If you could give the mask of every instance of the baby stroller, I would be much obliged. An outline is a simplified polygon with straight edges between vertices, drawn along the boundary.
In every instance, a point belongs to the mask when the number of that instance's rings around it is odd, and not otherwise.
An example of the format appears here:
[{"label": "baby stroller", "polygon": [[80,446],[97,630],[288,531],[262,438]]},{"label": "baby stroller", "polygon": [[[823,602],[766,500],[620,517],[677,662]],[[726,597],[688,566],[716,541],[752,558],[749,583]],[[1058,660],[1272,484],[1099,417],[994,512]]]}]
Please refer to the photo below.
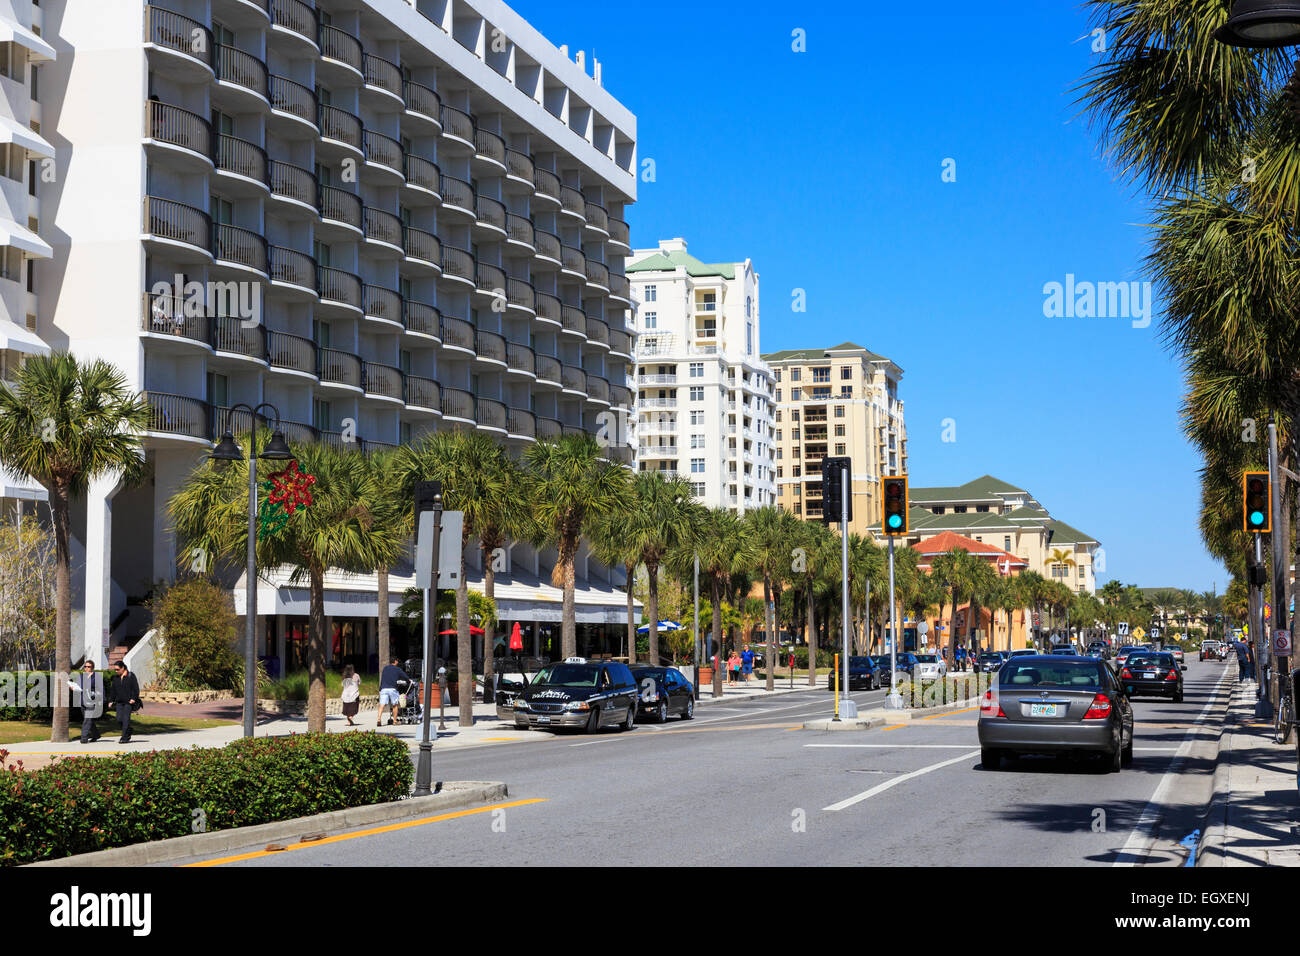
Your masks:
[{"label": "baby stroller", "polygon": [[397,690],[400,696],[397,720],[398,724],[412,725],[420,723],[423,718],[423,710],[419,692],[419,682],[415,680],[399,680],[397,682]]}]

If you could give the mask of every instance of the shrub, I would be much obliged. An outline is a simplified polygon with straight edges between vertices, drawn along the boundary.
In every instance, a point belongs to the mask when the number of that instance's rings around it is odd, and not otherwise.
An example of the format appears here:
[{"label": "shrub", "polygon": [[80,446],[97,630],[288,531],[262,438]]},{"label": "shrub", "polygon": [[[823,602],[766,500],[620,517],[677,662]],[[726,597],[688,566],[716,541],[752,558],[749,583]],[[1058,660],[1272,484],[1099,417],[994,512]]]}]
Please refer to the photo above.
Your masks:
[{"label": "shrub", "polygon": [[[834,663],[834,657],[835,651],[819,648],[816,655],[817,667],[821,669],[831,668]],[[793,647],[796,669],[807,669],[809,652],[806,645]],[[784,665],[784,659],[780,662]],[[762,645],[764,651],[766,646]]]},{"label": "shrub", "polygon": [[[372,733],[318,734],[242,739],[222,748],[159,751],[110,757],[65,759],[30,773],[0,769],[0,866],[14,865],[191,834],[201,809],[206,831],[229,829],[400,799],[409,795],[414,770],[406,744],[391,737]],[[0,749],[0,768],[6,764]]]},{"label": "shrub", "polygon": [[[17,671],[0,673],[0,721],[17,721],[50,722],[59,685],[53,680],[54,671]],[[110,685],[112,672],[104,669],[99,675],[106,690]],[[76,707],[79,697],[69,691],[66,699],[70,707]],[[69,677],[75,681],[80,672],[75,670]],[[34,688],[37,683],[41,688],[38,693]]]},{"label": "shrub", "polygon": [[242,680],[243,662],[233,648],[237,633],[237,622],[229,596],[225,591],[202,579],[192,579],[167,589],[158,606],[155,623],[163,633],[162,661],[159,681],[166,690],[183,691],[214,689],[232,689]]}]

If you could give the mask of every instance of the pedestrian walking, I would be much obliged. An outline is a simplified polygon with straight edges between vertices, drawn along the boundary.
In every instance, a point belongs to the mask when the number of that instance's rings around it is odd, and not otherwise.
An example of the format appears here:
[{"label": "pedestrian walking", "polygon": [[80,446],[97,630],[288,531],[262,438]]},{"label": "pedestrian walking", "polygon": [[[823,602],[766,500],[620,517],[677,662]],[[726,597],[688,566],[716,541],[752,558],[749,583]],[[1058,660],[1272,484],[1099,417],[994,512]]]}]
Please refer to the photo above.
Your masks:
[{"label": "pedestrian walking", "polygon": [[733,649],[728,660],[729,683],[733,685],[737,684],[740,680],[741,674],[741,659],[739,654]]},{"label": "pedestrian walking", "polygon": [[361,682],[360,676],[356,674],[353,666],[350,664],[345,666],[342,677],[342,713],[347,719],[348,726],[357,726],[352,718],[358,714]]},{"label": "pedestrian walking", "polygon": [[81,674],[74,680],[68,682],[69,687],[79,696],[79,705],[82,712],[82,725],[79,743],[85,744],[98,741],[101,736],[98,726],[98,718],[103,714],[106,697],[102,677],[96,670],[93,660],[87,660],[83,665]]},{"label": "pedestrian walking", "polygon": [[121,733],[119,743],[124,744],[130,742],[132,733],[131,718],[134,711],[140,709],[142,703],[139,698],[140,692],[138,681],[121,660],[114,665],[115,671],[108,696],[115,708]]},{"label": "pedestrian walking", "polygon": [[747,644],[741,657],[742,668],[745,682],[748,683],[752,677],[755,654]]},{"label": "pedestrian walking", "polygon": [[380,679],[380,694],[377,727],[382,727],[385,707],[391,705],[391,724],[396,725],[400,698],[397,686],[399,680],[409,681],[410,679],[401,668],[397,657],[392,657],[388,665],[383,668]]},{"label": "pedestrian walking", "polygon": [[1249,646],[1243,641],[1239,639],[1233,644],[1238,661],[1239,668],[1238,681],[1244,681],[1247,679],[1249,664]]}]

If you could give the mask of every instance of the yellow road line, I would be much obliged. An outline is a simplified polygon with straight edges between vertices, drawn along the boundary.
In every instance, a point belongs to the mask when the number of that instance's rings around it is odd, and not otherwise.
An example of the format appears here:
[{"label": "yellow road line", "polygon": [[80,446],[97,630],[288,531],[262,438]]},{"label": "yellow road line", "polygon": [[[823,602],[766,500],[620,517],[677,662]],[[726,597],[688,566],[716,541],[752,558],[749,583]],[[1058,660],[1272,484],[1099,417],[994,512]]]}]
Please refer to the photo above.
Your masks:
[{"label": "yellow road line", "polygon": [[264,850],[182,865],[188,867],[201,867],[214,866],[262,857],[308,847],[314,847],[361,837],[395,831],[417,826],[503,809],[544,802],[546,798],[529,799],[452,812],[435,816],[416,819],[374,828],[331,836],[309,842],[303,842],[287,845],[284,850]]},{"label": "yellow road line", "polygon": [[980,709],[977,707],[964,708],[964,709],[947,712],[940,714],[936,714],[921,718],[924,720],[934,719],[938,717],[948,717],[956,714],[974,711]]},{"label": "yellow road line", "polygon": [[907,724],[900,724],[898,725],[892,725],[881,729],[885,730],[889,730],[898,729],[909,725]]},{"label": "yellow road line", "polygon": [[495,737],[491,738],[481,738],[480,742],[490,742],[513,741],[524,739],[526,739],[521,737]]}]

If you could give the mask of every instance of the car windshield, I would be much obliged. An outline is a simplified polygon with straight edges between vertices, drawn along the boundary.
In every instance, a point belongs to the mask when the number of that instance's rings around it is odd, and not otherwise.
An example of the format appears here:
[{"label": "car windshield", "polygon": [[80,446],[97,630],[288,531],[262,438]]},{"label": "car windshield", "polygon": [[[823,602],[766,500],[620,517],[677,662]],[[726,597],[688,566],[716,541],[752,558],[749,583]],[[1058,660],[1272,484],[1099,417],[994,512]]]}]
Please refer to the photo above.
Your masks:
[{"label": "car windshield", "polygon": [[984,654],[979,656],[980,663],[1000,661],[1001,657],[995,654]]},{"label": "car windshield", "polygon": [[871,660],[877,664],[884,664],[888,663],[890,659],[889,655],[872,655]]},{"label": "car windshield", "polygon": [[1065,662],[1029,661],[1010,661],[1000,670],[1000,683],[1013,689],[1032,686],[1039,687],[1093,688],[1101,685],[1102,678],[1100,665],[1089,661]]},{"label": "car windshield", "polygon": [[1174,662],[1171,654],[1163,653],[1135,653],[1128,659],[1128,666],[1131,668],[1143,665],[1171,667]]},{"label": "car windshield", "polygon": [[536,686],[542,685],[572,687],[595,687],[599,673],[599,668],[591,665],[577,664],[555,664],[542,669],[532,683]]},{"label": "car windshield", "polygon": [[872,662],[871,657],[851,657],[849,661],[851,667],[870,667]]},{"label": "car windshield", "polygon": [[916,661],[922,663],[936,663],[937,660],[936,655],[930,654],[924,655],[916,655]]}]

